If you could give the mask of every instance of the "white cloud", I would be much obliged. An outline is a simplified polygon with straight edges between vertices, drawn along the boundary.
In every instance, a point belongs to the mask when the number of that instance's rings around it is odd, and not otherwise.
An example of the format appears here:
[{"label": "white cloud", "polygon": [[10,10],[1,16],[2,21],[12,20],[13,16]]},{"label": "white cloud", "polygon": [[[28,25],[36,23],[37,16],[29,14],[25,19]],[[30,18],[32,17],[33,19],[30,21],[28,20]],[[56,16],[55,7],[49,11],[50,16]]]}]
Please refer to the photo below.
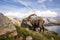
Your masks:
[{"label": "white cloud", "polygon": [[13,11],[9,11],[3,15],[6,15],[4,16],[12,17],[23,18],[24,18],[30,15],[31,13],[26,12],[28,13],[17,11],[18,12]]},{"label": "white cloud", "polygon": [[38,3],[43,3],[47,0],[38,0]]},{"label": "white cloud", "polygon": [[19,13],[21,12],[8,12],[5,14],[3,14],[9,17],[18,17],[22,18],[25,14]]},{"label": "white cloud", "polygon": [[[2,8],[2,10],[7,9],[5,11],[8,12],[5,15],[7,15],[7,16],[15,16],[15,17],[21,17],[21,18],[25,16],[27,16],[34,13],[34,12],[31,11],[35,11],[36,14],[43,17],[56,17],[57,16],[57,13],[49,10],[46,11],[39,11],[38,9],[36,11],[34,9],[32,10],[32,9],[29,9],[25,7],[24,8],[21,8],[14,6],[11,5],[10,7],[9,5],[4,5],[0,7]],[[31,2],[28,1],[28,2],[27,1],[18,0],[18,1],[21,1],[25,5],[27,6],[27,5],[32,5],[30,4]],[[43,8],[46,8],[45,5],[42,5]],[[16,0],[17,1],[17,0]],[[34,5],[33,5],[34,6]],[[8,11],[7,11],[8,10]]]},{"label": "white cloud", "polygon": [[52,0],[38,0],[38,3],[43,3],[47,1],[50,2],[54,1]]},{"label": "white cloud", "polygon": [[47,17],[56,17],[57,15],[57,13],[49,10],[45,11],[38,11],[40,10],[36,11],[36,13],[38,16]]},{"label": "white cloud", "polygon": [[[17,17],[24,18],[32,14],[34,14],[34,12],[30,11],[26,13],[16,12],[8,12],[4,15],[12,17]],[[36,12],[35,10],[35,14],[39,15],[37,16],[48,17],[56,17],[57,15],[57,13],[49,10],[45,11],[41,11],[37,10]]]}]

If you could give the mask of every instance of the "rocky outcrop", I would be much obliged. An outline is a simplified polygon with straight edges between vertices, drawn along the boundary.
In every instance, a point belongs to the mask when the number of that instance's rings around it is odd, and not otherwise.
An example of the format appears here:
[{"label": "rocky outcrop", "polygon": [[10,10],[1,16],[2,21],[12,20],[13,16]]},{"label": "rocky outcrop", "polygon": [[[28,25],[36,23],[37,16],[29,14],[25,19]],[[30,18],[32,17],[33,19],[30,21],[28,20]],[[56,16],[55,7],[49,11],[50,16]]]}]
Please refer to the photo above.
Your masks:
[{"label": "rocky outcrop", "polygon": [[21,25],[21,21],[20,20],[16,20],[13,18],[9,17],[9,18],[14,25],[22,26]]},{"label": "rocky outcrop", "polygon": [[1,13],[0,14],[0,35],[7,35],[5,34],[11,35],[9,34],[13,35],[12,34],[14,35],[12,36],[17,35],[16,28],[15,27],[9,18],[5,16]]}]

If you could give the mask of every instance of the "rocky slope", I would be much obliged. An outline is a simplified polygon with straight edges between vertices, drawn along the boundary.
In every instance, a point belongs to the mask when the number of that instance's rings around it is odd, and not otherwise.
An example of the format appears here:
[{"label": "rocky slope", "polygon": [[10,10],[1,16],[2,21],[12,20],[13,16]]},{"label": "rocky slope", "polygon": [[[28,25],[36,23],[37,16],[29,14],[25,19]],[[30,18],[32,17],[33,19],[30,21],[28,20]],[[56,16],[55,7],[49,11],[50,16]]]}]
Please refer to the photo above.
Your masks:
[{"label": "rocky slope", "polygon": [[9,17],[9,18],[14,25],[22,26],[21,25],[21,21],[19,20],[17,20],[13,18]]},{"label": "rocky slope", "polygon": [[[11,34],[15,35],[17,34],[15,26],[13,24],[9,18],[5,16],[1,13],[0,14],[0,35],[7,35],[5,34],[10,35],[10,34],[13,35]],[[14,33],[15,33],[16,34],[14,34]]]}]

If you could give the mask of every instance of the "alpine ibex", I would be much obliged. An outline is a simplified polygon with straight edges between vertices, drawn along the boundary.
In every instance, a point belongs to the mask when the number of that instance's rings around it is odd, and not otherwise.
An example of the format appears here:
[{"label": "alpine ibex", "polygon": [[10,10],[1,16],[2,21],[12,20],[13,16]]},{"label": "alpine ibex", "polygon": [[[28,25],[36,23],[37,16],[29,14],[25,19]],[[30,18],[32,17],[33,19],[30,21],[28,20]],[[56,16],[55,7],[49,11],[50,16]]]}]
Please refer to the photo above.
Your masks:
[{"label": "alpine ibex", "polygon": [[33,14],[31,15],[22,21],[22,26],[24,23],[25,27],[26,25],[29,29],[32,28],[32,30],[36,31],[37,28],[39,28],[39,32],[41,32],[43,30],[44,33],[44,22],[45,22],[42,18],[37,16],[38,15]]}]

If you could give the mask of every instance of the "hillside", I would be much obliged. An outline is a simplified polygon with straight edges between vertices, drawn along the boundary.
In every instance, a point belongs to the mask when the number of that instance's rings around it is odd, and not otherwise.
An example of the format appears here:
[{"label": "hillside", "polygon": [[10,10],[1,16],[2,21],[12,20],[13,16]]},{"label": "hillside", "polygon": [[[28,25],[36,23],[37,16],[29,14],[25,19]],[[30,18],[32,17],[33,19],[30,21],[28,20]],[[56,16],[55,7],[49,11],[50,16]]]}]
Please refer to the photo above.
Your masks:
[{"label": "hillside", "polygon": [[5,37],[1,36],[0,35],[0,40],[2,39],[7,40],[20,40],[20,38],[23,34],[23,39],[25,40],[27,36],[31,36],[33,40],[59,40],[60,38],[60,36],[56,33],[52,31],[45,30],[45,32],[44,33],[40,33],[30,30],[26,30],[26,28],[15,26],[16,28],[16,30],[18,34],[17,36],[11,37],[7,36],[9,37],[3,36]]},{"label": "hillside", "polygon": [[16,25],[21,26],[21,21],[19,20],[15,20],[14,18],[8,17],[11,21],[12,23]]},{"label": "hillside", "polygon": [[[1,35],[0,35],[0,40],[21,40],[21,38],[19,38],[23,36],[23,39],[26,40],[26,38],[27,36],[31,36],[32,37],[32,40],[59,40],[60,39],[60,36],[56,33],[52,31],[48,31],[46,28],[45,31],[40,33],[39,32],[36,32],[32,30],[29,30],[30,29],[25,28],[18,25],[19,23],[18,21],[14,20],[15,19],[9,18],[5,16],[2,14],[3,16],[1,16],[1,14],[0,15],[1,19],[0,19],[0,25],[1,25],[1,23],[2,23],[2,26],[0,26],[1,27],[0,30],[1,31],[1,28],[2,28],[3,31],[2,32],[0,32]],[[5,20],[4,23],[7,22],[7,24],[4,24],[8,26],[3,26],[3,22],[2,22],[3,20],[2,20],[3,18],[2,17],[4,17],[4,19]],[[9,22],[10,22],[10,25],[8,25]],[[1,34],[3,32],[4,34]],[[16,23],[18,23],[16,24]],[[10,31],[10,30],[12,30]],[[5,18],[6,18],[6,19]],[[4,30],[3,29],[4,29]],[[6,32],[6,33],[5,33]]]},{"label": "hillside", "polygon": [[[26,30],[26,28],[21,27],[18,29],[18,27],[16,26],[17,29],[17,32],[19,32],[19,34],[18,35],[24,35],[24,37],[31,36],[33,38],[33,40],[53,40],[54,39],[54,40],[59,40],[60,39],[60,36],[58,34],[52,31],[45,30],[45,32],[44,33],[38,33],[38,32],[35,32],[31,30]],[[52,39],[52,38],[54,38]],[[19,30],[19,31],[18,31]]]},{"label": "hillside", "polygon": [[9,18],[5,16],[1,13],[0,14],[0,36],[8,36],[6,35],[10,36],[14,36],[18,34],[17,33],[16,29],[14,25]]}]

